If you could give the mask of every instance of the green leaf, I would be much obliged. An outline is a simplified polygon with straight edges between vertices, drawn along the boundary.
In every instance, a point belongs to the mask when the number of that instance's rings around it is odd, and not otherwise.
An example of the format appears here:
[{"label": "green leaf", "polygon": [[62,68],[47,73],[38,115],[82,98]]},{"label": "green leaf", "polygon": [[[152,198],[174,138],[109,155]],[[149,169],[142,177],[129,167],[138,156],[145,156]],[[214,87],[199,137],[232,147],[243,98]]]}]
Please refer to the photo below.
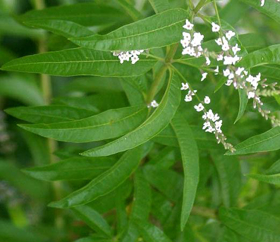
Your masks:
[{"label": "green leaf", "polygon": [[242,178],[240,165],[238,159],[234,157],[227,157],[220,153],[214,153],[213,151],[212,155],[212,159],[214,163],[217,173],[221,190],[221,195],[223,203],[224,206],[228,207],[232,207],[236,205],[239,194],[241,190],[242,182]]},{"label": "green leaf", "polygon": [[234,123],[236,123],[243,115],[246,109],[248,101],[248,99],[246,91],[243,89],[238,89],[239,97],[239,109],[237,117]]},{"label": "green leaf", "polygon": [[158,14],[159,13],[169,9],[170,7],[170,5],[169,0],[149,0],[149,1],[155,12],[156,13]]},{"label": "green leaf", "polygon": [[10,221],[0,220],[0,240],[4,242],[40,242],[45,241],[46,238],[44,238],[33,231],[27,230],[29,229],[20,228],[11,223]]},{"label": "green leaf", "polygon": [[261,152],[272,151],[280,149],[280,127],[274,127],[266,132],[252,137],[240,143],[235,147],[236,151],[232,153],[227,151],[226,155],[241,155],[254,153]]},{"label": "green leaf", "polygon": [[23,172],[32,177],[41,180],[47,181],[68,180],[89,180],[95,177],[100,175],[106,171],[114,165],[115,160],[110,158],[104,157],[99,158],[77,157],[71,157],[71,158],[57,162],[53,164],[42,166],[34,167],[23,170]]},{"label": "green leaf", "polygon": [[74,22],[81,25],[88,26],[95,26],[99,25],[112,24],[116,22],[120,22],[128,18],[119,10],[113,7],[109,6],[105,4],[95,3],[82,3],[80,4],[63,5],[56,7],[46,8],[42,10],[33,10],[26,13],[22,15],[17,17],[18,20],[24,23],[27,21],[41,21],[58,20],[62,20]]},{"label": "green leaf", "polygon": [[280,45],[273,45],[266,48],[252,52],[242,58],[242,60],[238,62],[237,66],[242,66],[248,69],[254,67],[269,64],[279,64],[280,62]]},{"label": "green leaf", "polygon": [[111,228],[107,222],[102,216],[101,214],[100,214],[96,211],[89,205],[81,205],[83,206],[78,206],[71,209],[76,215],[78,217],[84,222],[97,232],[102,233],[110,237],[112,235],[112,231]]},{"label": "green leaf", "polygon": [[172,9],[164,12],[144,19],[122,27],[106,35],[95,35],[87,37],[81,38],[73,38],[70,40],[81,46],[92,49],[101,50],[136,50],[149,49],[161,47],[173,44],[179,42],[182,37],[182,32],[184,23],[188,15],[187,11],[180,9]]},{"label": "green leaf", "polygon": [[21,107],[9,108],[5,110],[5,112],[12,116],[25,121],[33,123],[53,123],[71,121],[80,119],[88,117],[94,114],[94,113],[95,112],[84,109],[80,109],[72,107],[58,105],[55,105],[51,106],[39,106],[25,107]]},{"label": "green leaf", "polygon": [[280,229],[279,231],[280,224],[280,220],[279,218],[259,210],[249,210],[235,209],[231,209],[221,208],[219,215],[222,223],[223,223],[232,230],[238,234],[239,234],[251,241],[258,242],[271,242],[280,241]]},{"label": "green leaf", "polygon": [[59,35],[63,36],[67,38],[72,37],[82,37],[87,36],[95,34],[94,33],[88,29],[88,28],[76,23],[68,21],[62,20],[55,20],[51,19],[49,20],[41,20],[25,21],[24,24],[33,28],[39,28],[47,30]]},{"label": "green leaf", "polygon": [[183,230],[187,222],[192,208],[195,200],[197,188],[199,180],[199,158],[197,145],[193,135],[192,131],[184,117],[178,112],[173,119],[171,123],[177,137],[181,152],[182,159],[184,172],[184,182],[183,197],[181,217],[181,230]]},{"label": "green leaf", "polygon": [[141,221],[140,223],[140,220],[137,224],[140,231],[140,233],[143,237],[145,241],[150,242],[171,242],[171,240],[167,237],[163,231],[154,225],[147,222]]},{"label": "green leaf", "polygon": [[132,210],[130,218],[132,221],[148,221],[151,205],[152,200],[151,195],[151,189],[149,184],[145,178],[143,174],[142,170],[140,170],[136,172],[134,180],[134,190],[134,200],[132,208]]},{"label": "green leaf", "polygon": [[[11,75],[7,76],[1,76],[0,79],[0,95],[6,97],[12,98],[22,102],[28,105],[42,105],[45,103],[44,102],[41,91],[37,85],[35,80],[32,76],[22,75]],[[17,90],[21,90],[20,92]]]},{"label": "green leaf", "polygon": [[112,191],[122,184],[137,168],[140,162],[142,153],[142,147],[138,147],[138,148],[127,151],[119,160],[115,165],[82,188],[76,191],[59,201],[50,203],[49,206],[53,207],[62,208],[66,208],[73,207],[84,204],[88,203],[95,200],[100,197],[105,195]]},{"label": "green leaf", "polygon": [[118,2],[121,6],[134,21],[136,21],[144,17],[142,15],[133,5],[133,4],[125,0],[117,0]]},{"label": "green leaf", "polygon": [[9,184],[15,187],[20,191],[25,194],[37,200],[42,200],[46,199],[49,194],[48,193],[48,188],[45,184],[30,177],[21,172],[19,168],[15,166],[12,162],[0,159],[0,180],[4,180],[8,182],[9,182]]},{"label": "green leaf", "polygon": [[35,73],[46,74],[58,76],[74,76],[87,75],[119,77],[132,76],[137,76],[145,73],[153,67],[156,62],[154,59],[146,58],[145,59],[141,58],[137,63],[133,65],[128,62],[121,64],[118,58],[109,52],[91,50],[82,48],[72,48],[74,49],[63,50],[28,56],[13,60],[7,63],[1,68],[2,70]]},{"label": "green leaf", "polygon": [[275,185],[280,185],[280,160],[279,160],[273,164],[265,173],[266,174],[248,174],[247,176],[251,178],[255,179],[259,181],[264,182]]},{"label": "green leaf", "polygon": [[159,167],[155,165],[146,165],[143,170],[145,177],[148,181],[151,184],[158,190],[163,194],[170,200],[174,202],[178,202],[182,195],[184,180],[182,176],[176,172],[172,170],[168,170],[164,168]]},{"label": "green leaf", "polygon": [[260,1],[250,0],[240,0],[243,2],[253,7],[262,13],[273,19],[279,23],[280,23],[280,6],[278,2],[274,0],[265,0],[265,2],[264,6],[262,6],[260,5]]},{"label": "green leaf", "polygon": [[18,126],[24,129],[44,137],[51,138],[59,141],[79,143],[97,141],[114,138],[121,136],[132,130],[142,123],[145,119],[147,115],[147,108],[142,106],[135,106],[133,107],[128,107],[117,109],[112,109],[96,115],[86,118],[74,121],[56,123],[48,124],[23,124]]},{"label": "green leaf", "polygon": [[174,73],[171,73],[166,91],[159,105],[149,118],[147,120],[134,130],[120,138],[107,144],[103,146],[91,149],[82,153],[82,155],[87,156],[106,156],[118,153],[127,150],[134,148],[150,140],[166,127],[169,123],[173,117],[180,103],[180,79],[178,75]]}]

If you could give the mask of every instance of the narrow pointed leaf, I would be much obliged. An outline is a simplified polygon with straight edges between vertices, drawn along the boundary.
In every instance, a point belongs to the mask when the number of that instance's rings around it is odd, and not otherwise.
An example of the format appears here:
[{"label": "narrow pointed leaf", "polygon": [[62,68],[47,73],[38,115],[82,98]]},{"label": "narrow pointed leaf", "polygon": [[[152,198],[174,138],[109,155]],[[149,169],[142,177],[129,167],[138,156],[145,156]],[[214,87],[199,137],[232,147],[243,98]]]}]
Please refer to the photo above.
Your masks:
[{"label": "narrow pointed leaf", "polygon": [[265,2],[264,6],[261,6],[260,1],[250,0],[240,0],[243,2],[253,7],[262,13],[273,19],[279,23],[280,23],[280,6],[277,0],[265,0]]},{"label": "narrow pointed leaf", "polygon": [[260,210],[249,210],[235,209],[231,208],[231,209],[222,208],[220,210],[219,217],[222,223],[235,232],[240,235],[251,241],[258,242],[271,242],[280,241],[280,229],[279,231],[280,224],[280,220],[279,218],[268,213],[263,212]]},{"label": "narrow pointed leaf", "polygon": [[91,202],[98,198],[107,194],[115,189],[125,181],[137,168],[140,162],[142,153],[142,146],[137,148],[126,152],[115,165],[98,177],[92,181],[84,187],[74,192],[68,196],[57,202],[52,202],[49,206],[53,207],[62,208],[66,208],[73,207]]},{"label": "narrow pointed leaf", "polygon": [[76,23],[68,21],[62,20],[57,20],[49,19],[51,20],[47,20],[25,21],[24,24],[33,28],[39,28],[47,30],[59,35],[66,37],[66,38],[71,37],[82,37],[87,36],[95,34],[94,33],[88,29],[88,28]]},{"label": "narrow pointed leaf", "polygon": [[236,65],[241,66],[242,66],[246,68],[250,68],[263,65],[272,64],[279,64],[280,62],[280,46],[279,44],[277,45],[273,45],[250,53],[242,58],[242,60]]},{"label": "narrow pointed leaf", "polygon": [[271,129],[266,132],[252,137],[242,142],[235,147],[236,151],[232,153],[230,152],[225,153],[228,155],[241,155],[254,153],[261,152],[272,151],[280,149],[280,127],[276,127]]},{"label": "narrow pointed leaf", "polygon": [[78,206],[71,209],[77,216],[78,217],[84,222],[97,232],[105,234],[106,236],[110,236],[112,235],[112,231],[111,228],[107,222],[102,216],[101,214],[100,214],[89,205],[81,205],[83,206]]},{"label": "narrow pointed leaf", "polygon": [[172,9],[164,12],[144,19],[122,27],[106,35],[93,35],[89,37],[70,39],[75,43],[81,46],[88,48],[99,50],[134,50],[149,49],[161,47],[173,44],[179,42],[182,37],[182,32],[184,23],[188,15],[187,11],[180,9]]},{"label": "narrow pointed leaf", "polygon": [[107,157],[95,158],[77,157],[73,157],[68,159],[57,162],[53,164],[42,166],[34,167],[23,170],[23,172],[30,176],[40,180],[50,181],[65,180],[89,180],[101,174],[106,171],[110,168],[115,164],[115,160]]},{"label": "narrow pointed leaf", "polygon": [[18,107],[6,109],[5,112],[12,116],[25,121],[33,123],[55,123],[60,122],[71,121],[80,119],[88,117],[94,114],[95,112],[84,109],[80,109],[72,107],[65,106],[59,105],[54,105],[52,106],[40,106],[22,107]]},{"label": "narrow pointed leaf", "polygon": [[248,101],[248,99],[246,91],[243,89],[238,89],[239,97],[239,109],[237,117],[235,121],[235,123],[242,117],[246,109]]},{"label": "narrow pointed leaf", "polygon": [[17,17],[18,20],[24,23],[26,21],[39,21],[58,20],[62,20],[74,22],[86,26],[94,26],[107,24],[111,24],[117,22],[122,21],[127,18],[121,11],[113,7],[109,6],[105,4],[95,3],[83,3],[79,4],[64,5],[56,7],[52,7],[41,10],[33,10],[26,13],[22,15]]},{"label": "narrow pointed leaf", "polygon": [[134,148],[148,141],[154,137],[167,126],[173,117],[180,103],[180,80],[178,74],[172,73],[170,77],[168,85],[165,93],[160,104],[149,118],[137,128],[122,137],[103,146],[91,149],[81,154],[87,156],[106,156],[114,154]]},{"label": "narrow pointed leaf", "polygon": [[112,109],[96,115],[86,118],[74,121],[48,124],[26,124],[18,125],[22,128],[26,130],[44,137],[51,138],[59,141],[79,143],[86,142],[90,142],[114,138],[121,136],[132,130],[142,123],[145,119],[147,115],[147,108],[142,106],[136,106],[132,107],[128,107],[117,109]]},{"label": "narrow pointed leaf", "polygon": [[151,189],[149,184],[145,178],[141,169],[140,171],[137,171],[134,180],[135,178],[135,183],[134,200],[131,215],[131,217],[130,217],[132,221],[138,221],[136,220],[147,221],[148,219],[152,201],[151,194]]},{"label": "narrow pointed leaf", "polygon": [[13,60],[7,63],[1,68],[2,70],[11,71],[46,74],[58,76],[77,76],[86,75],[118,77],[133,76],[137,76],[145,73],[153,67],[153,65],[157,62],[153,59],[139,57],[140,59],[137,63],[133,65],[129,62],[121,64],[117,56],[113,56],[111,52],[98,51],[81,48],[75,48],[73,49],[63,50],[28,56]]},{"label": "narrow pointed leaf", "polygon": [[197,188],[199,180],[199,158],[197,145],[193,135],[192,131],[184,117],[178,112],[173,119],[171,123],[177,137],[181,152],[182,159],[184,172],[184,182],[183,197],[181,217],[181,230],[183,230],[187,222],[192,208],[195,200]]},{"label": "narrow pointed leaf", "polygon": [[249,174],[248,177],[255,179],[259,181],[275,185],[280,185],[280,173],[276,174],[269,175],[261,174]]},{"label": "narrow pointed leaf", "polygon": [[138,227],[140,231],[140,233],[147,242],[171,242],[171,241],[163,231],[154,225],[147,222],[141,221],[140,223],[140,220],[137,224]]},{"label": "narrow pointed leaf", "polygon": [[155,13],[159,13],[164,11],[170,8],[170,5],[169,0],[149,0],[149,1],[155,12]]}]

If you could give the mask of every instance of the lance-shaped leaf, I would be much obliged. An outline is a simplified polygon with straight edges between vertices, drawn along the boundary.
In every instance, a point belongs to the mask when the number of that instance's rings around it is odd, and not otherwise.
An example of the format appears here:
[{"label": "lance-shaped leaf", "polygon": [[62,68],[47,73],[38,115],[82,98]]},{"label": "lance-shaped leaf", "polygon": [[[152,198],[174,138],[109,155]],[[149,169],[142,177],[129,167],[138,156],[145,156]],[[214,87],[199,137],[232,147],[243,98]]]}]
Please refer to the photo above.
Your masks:
[{"label": "lance-shaped leaf", "polygon": [[134,148],[148,141],[154,137],[168,125],[176,112],[181,100],[180,95],[180,79],[178,75],[174,73],[171,73],[166,91],[159,105],[149,118],[143,123],[138,127],[129,133],[118,139],[100,147],[94,148],[84,152],[82,155],[87,156],[106,156],[114,154]]},{"label": "lance-shaped leaf", "polygon": [[280,185],[280,160],[279,160],[273,164],[265,173],[266,174],[248,174],[249,177],[255,179],[259,181],[264,182],[275,185]]},{"label": "lance-shaped leaf", "polygon": [[241,155],[254,153],[261,152],[272,151],[280,149],[280,127],[276,127],[271,129],[266,132],[252,137],[239,144],[235,147],[236,151],[232,153],[230,152],[225,153],[228,155]]},{"label": "lance-shaped leaf", "polygon": [[86,75],[118,77],[133,76],[137,76],[145,73],[153,67],[156,62],[154,59],[146,58],[142,58],[134,65],[127,61],[121,64],[117,56],[113,56],[111,52],[98,51],[81,48],[72,48],[74,49],[63,50],[28,56],[13,60],[7,63],[1,68],[2,70],[11,71],[46,74],[58,76],[77,76]]},{"label": "lance-shaped leaf", "polygon": [[263,65],[270,64],[279,64],[280,62],[280,46],[279,44],[277,45],[273,45],[263,49],[255,51],[243,57],[241,61],[236,65],[241,66],[242,66],[246,68],[250,68]]},{"label": "lance-shaped leaf", "polygon": [[95,26],[100,25],[111,24],[117,22],[122,21],[128,17],[121,11],[113,7],[104,4],[96,3],[83,3],[79,4],[63,5],[61,6],[48,8],[41,10],[33,10],[26,13],[16,18],[23,23],[27,21],[39,21],[58,20],[62,20],[74,22],[86,26]]},{"label": "lance-shaped leaf", "polygon": [[99,214],[96,210],[94,210],[92,206],[88,205],[81,205],[83,206],[79,206],[72,208],[72,211],[83,221],[90,227],[97,232],[105,234],[105,235],[110,237],[112,235],[112,231],[111,228],[107,222],[102,216],[103,215]]},{"label": "lance-shaped leaf", "polygon": [[37,179],[42,180],[48,181],[67,180],[89,180],[101,174],[106,171],[110,168],[115,164],[115,160],[107,157],[96,158],[80,157],[73,157],[53,164],[42,166],[34,167],[23,170],[23,172]]},{"label": "lance-shaped leaf", "polygon": [[199,180],[199,158],[197,145],[193,135],[192,131],[184,117],[178,112],[173,119],[171,123],[177,137],[181,152],[182,159],[183,163],[184,175],[184,182],[183,197],[181,217],[181,230],[183,230],[187,222],[192,208],[195,200],[197,188]]},{"label": "lance-shaped leaf", "polygon": [[80,119],[88,117],[94,114],[95,112],[84,109],[82,109],[66,106],[58,105],[55,105],[51,106],[40,106],[22,107],[18,107],[6,109],[5,112],[12,116],[25,121],[33,123],[55,123],[60,122],[71,121]]},{"label": "lance-shaped leaf", "polygon": [[180,9],[172,9],[161,13],[144,19],[122,27],[106,35],[94,35],[86,37],[80,38],[73,38],[70,40],[81,46],[93,49],[100,50],[134,50],[149,49],[161,47],[173,44],[179,42],[182,37],[182,32],[184,23],[188,15],[187,11]]},{"label": "lance-shaped leaf", "polygon": [[239,109],[237,117],[235,121],[235,123],[242,117],[246,109],[248,101],[247,94],[245,90],[243,89],[238,89],[239,97]]},{"label": "lance-shaped leaf", "polygon": [[125,134],[140,125],[145,119],[147,115],[147,108],[142,106],[135,106],[131,107],[127,107],[118,109],[112,109],[96,115],[87,118],[74,121],[48,124],[23,124],[19,126],[28,131],[32,132],[41,136],[54,139],[59,141],[79,143],[84,142],[100,141],[101,140],[115,138]]},{"label": "lance-shaped leaf", "polygon": [[265,0],[265,2],[264,6],[261,6],[260,1],[250,0],[240,0],[243,2],[253,7],[262,13],[273,19],[279,23],[280,23],[280,6],[277,0]]},{"label": "lance-shaped leaf", "polygon": [[156,13],[159,13],[164,11],[170,8],[170,5],[169,0],[149,0],[149,1],[153,8]]},{"label": "lance-shaped leaf", "polygon": [[147,242],[171,242],[171,241],[163,231],[159,228],[154,225],[147,222],[142,221],[138,221],[137,223],[137,227],[139,228],[140,233]]},{"label": "lance-shaped leaf", "polygon": [[268,213],[263,212],[259,210],[254,210],[230,209],[222,208],[220,210],[219,217],[222,223],[235,232],[241,235],[247,239],[251,241],[258,242],[271,242],[280,241],[280,232],[279,228],[280,226],[280,222],[279,218]]},{"label": "lance-shaped leaf", "polygon": [[60,20],[55,20],[51,19],[49,20],[41,20],[25,21],[24,24],[33,28],[41,28],[52,32],[58,35],[60,35],[68,38],[69,37],[82,37],[87,36],[95,34],[86,27],[76,23],[70,21]]},{"label": "lance-shaped leaf", "polygon": [[138,148],[127,151],[119,160],[115,165],[92,181],[84,187],[74,192],[61,200],[56,202],[53,202],[48,206],[60,208],[64,208],[73,207],[91,202],[98,198],[107,194],[115,189],[125,181],[137,168],[140,162],[142,153],[142,147],[138,147]]}]

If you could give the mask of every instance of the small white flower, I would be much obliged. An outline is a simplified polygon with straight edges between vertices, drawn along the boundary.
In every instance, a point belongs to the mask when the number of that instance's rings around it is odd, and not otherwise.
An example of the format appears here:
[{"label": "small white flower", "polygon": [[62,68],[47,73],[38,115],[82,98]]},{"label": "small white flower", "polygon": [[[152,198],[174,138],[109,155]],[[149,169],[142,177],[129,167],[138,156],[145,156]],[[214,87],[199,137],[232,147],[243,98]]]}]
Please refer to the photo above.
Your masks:
[{"label": "small white flower", "polygon": [[238,67],[236,71],[235,70],[236,75],[240,76],[244,70],[244,68],[242,67]]},{"label": "small white flower", "polygon": [[211,109],[206,113],[206,117],[211,120],[213,120],[214,116],[214,114],[212,110]]},{"label": "small white flower", "polygon": [[185,25],[182,27],[188,30],[192,30],[194,25],[187,19]]},{"label": "small white flower", "polygon": [[136,55],[133,55],[131,58],[132,65],[133,64],[135,64],[139,59],[140,58]]},{"label": "small white flower", "polygon": [[184,100],[185,102],[189,102],[192,101],[192,96],[190,95],[186,95]]},{"label": "small white flower", "polygon": [[209,97],[207,96],[205,96],[204,101],[205,104],[210,104],[211,101]]},{"label": "small white flower", "polygon": [[195,105],[194,107],[198,113],[199,112],[201,111],[205,108],[204,107],[200,102],[199,105]]},{"label": "small white flower", "polygon": [[215,70],[214,69],[215,75],[218,75],[219,71],[219,66],[217,66]]},{"label": "small white flower", "polygon": [[234,35],[235,37],[235,32],[234,32],[230,30],[230,32],[229,30],[226,34],[226,37],[229,41]]},{"label": "small white flower", "polygon": [[185,48],[189,46],[190,42],[188,39],[183,39],[180,41],[182,46],[184,47],[182,48]]},{"label": "small white flower", "polygon": [[206,61],[206,65],[208,65],[208,67],[211,63],[211,62],[209,57],[205,57]]},{"label": "small white flower", "polygon": [[189,46],[187,47],[184,49],[183,48],[182,55],[190,55],[194,52],[194,48]]},{"label": "small white flower", "polygon": [[195,34],[194,32],[193,39],[191,42],[192,46],[197,47],[195,46],[200,46],[203,39],[204,39],[204,35],[200,34],[202,33],[197,32]]},{"label": "small white flower", "polygon": [[188,83],[182,83],[181,91],[182,90],[188,90],[189,88],[189,87]]},{"label": "small white flower", "polygon": [[223,43],[222,48],[223,51],[228,51],[230,48],[228,44],[229,43]]},{"label": "small white flower", "polygon": [[184,40],[185,39],[190,41],[191,40],[191,36],[190,33],[184,32],[183,33]]},{"label": "small white flower", "polygon": [[220,38],[219,38],[214,41],[218,44],[217,45],[221,46],[223,43],[222,44],[222,39]]},{"label": "small white flower", "polygon": [[265,0],[260,0],[261,2],[261,7],[263,7],[265,3]]},{"label": "small white flower", "polygon": [[250,91],[249,93],[248,91],[248,98],[250,99],[255,97],[255,92]]},{"label": "small white flower", "polygon": [[215,122],[215,128],[219,133],[223,132],[221,130],[222,124],[222,120]]},{"label": "small white flower", "polygon": [[151,106],[155,108],[159,106],[159,104],[155,101],[157,100],[153,100],[151,103]]},{"label": "small white flower", "polygon": [[206,78],[208,74],[209,73],[204,72],[206,73],[202,73],[202,76],[201,81],[204,81]]},{"label": "small white flower", "polygon": [[236,56],[237,52],[239,52],[241,50],[238,45],[237,43],[233,48],[232,46],[232,50]]},{"label": "small white flower", "polygon": [[233,80],[229,79],[228,79],[225,85],[230,86],[232,84]]},{"label": "small white flower", "polygon": [[220,26],[213,22],[212,23],[212,32],[218,32],[220,30]]},{"label": "small white flower", "polygon": [[225,77],[229,76],[231,72],[230,71],[229,69],[225,69],[227,70],[223,70],[223,74]]},{"label": "small white flower", "polygon": [[221,54],[217,56],[217,61],[222,61],[223,59],[224,58],[222,54]]}]

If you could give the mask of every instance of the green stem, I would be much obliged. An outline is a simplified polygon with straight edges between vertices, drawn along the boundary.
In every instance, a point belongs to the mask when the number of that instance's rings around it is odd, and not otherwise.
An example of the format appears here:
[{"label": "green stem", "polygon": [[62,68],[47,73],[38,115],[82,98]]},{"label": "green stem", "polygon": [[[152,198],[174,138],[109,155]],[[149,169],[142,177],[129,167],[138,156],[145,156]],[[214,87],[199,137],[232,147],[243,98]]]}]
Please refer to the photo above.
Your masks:
[{"label": "green stem", "polygon": [[[52,94],[52,90],[51,79],[49,75],[41,74],[43,75],[40,75],[42,91],[43,93],[43,97],[46,105],[47,105],[51,102]],[[56,162],[56,158],[54,155],[54,153],[57,148],[57,142],[51,139],[47,139],[47,143],[49,152],[50,162],[51,164]],[[62,198],[62,194],[61,183],[59,182],[53,182],[53,186],[54,196],[56,200],[60,200]],[[55,223],[56,227],[60,229],[64,226],[64,223],[62,214],[60,210],[56,211]],[[47,52],[46,41],[46,35],[42,35],[44,36],[40,40],[39,38],[38,47],[38,52],[41,53]],[[45,4],[44,0],[34,0],[34,5],[35,9],[39,10],[45,8]]]},{"label": "green stem", "polygon": [[201,0],[194,9],[193,12],[194,10],[194,14],[198,13],[203,6],[209,1],[207,0]]},{"label": "green stem", "polygon": [[170,63],[171,63],[174,56],[178,47],[178,44],[175,44],[171,46],[167,54],[165,59],[165,63],[163,65],[159,70],[157,73],[147,96],[146,103],[149,105],[151,103],[155,96],[158,90],[158,87],[161,81],[167,70]]}]

